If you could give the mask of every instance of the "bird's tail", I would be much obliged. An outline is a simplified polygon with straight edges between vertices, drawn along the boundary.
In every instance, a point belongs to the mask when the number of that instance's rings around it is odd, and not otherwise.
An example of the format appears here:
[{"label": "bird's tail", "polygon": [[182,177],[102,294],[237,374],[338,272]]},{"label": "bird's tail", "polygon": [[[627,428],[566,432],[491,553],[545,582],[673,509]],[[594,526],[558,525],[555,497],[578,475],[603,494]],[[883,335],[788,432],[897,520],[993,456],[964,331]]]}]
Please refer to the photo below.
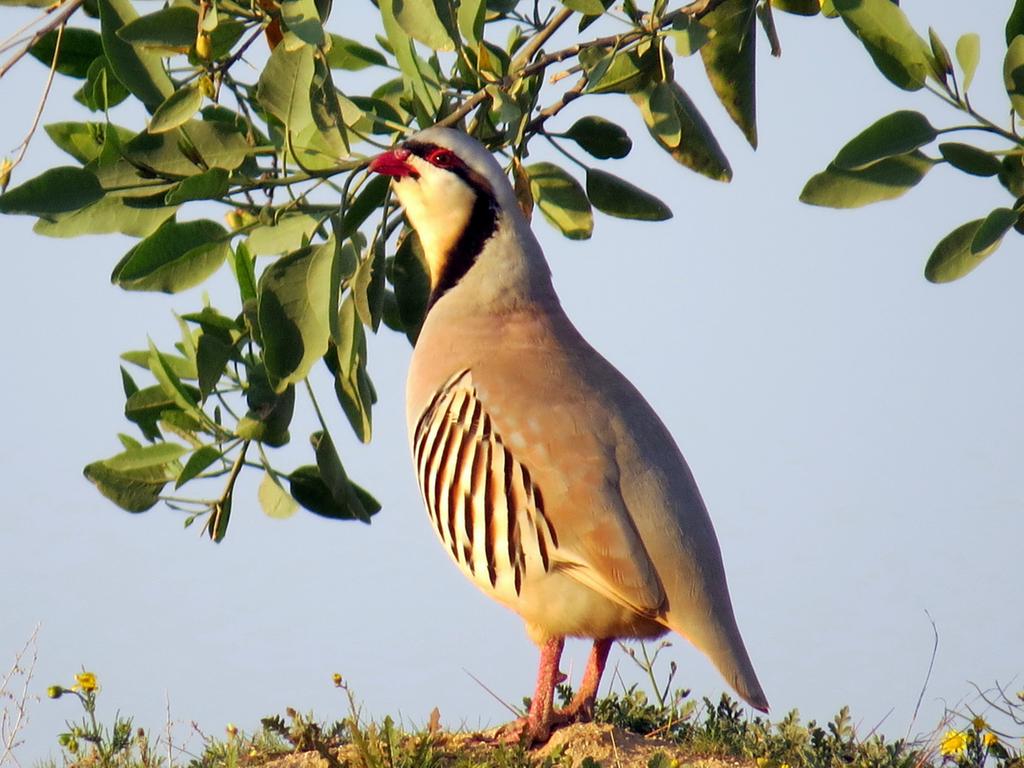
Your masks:
[{"label": "bird's tail", "polygon": [[[682,636],[708,657],[726,681],[743,700],[756,710],[767,713],[769,705],[741,637],[730,606],[725,616],[707,617],[706,622],[696,623],[703,628],[695,633],[693,622],[680,620],[670,614],[666,622],[670,628]],[[685,631],[682,626],[690,627],[689,631]]]}]

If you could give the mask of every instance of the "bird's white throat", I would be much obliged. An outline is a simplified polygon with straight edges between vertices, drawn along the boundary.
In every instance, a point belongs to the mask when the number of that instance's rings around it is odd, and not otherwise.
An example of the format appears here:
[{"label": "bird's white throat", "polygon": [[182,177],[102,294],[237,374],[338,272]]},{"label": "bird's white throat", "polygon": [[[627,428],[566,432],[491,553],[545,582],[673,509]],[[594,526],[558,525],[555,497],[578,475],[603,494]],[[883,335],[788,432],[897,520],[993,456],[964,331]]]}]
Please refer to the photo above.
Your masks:
[{"label": "bird's white throat", "polygon": [[476,199],[476,192],[454,174],[441,171],[420,160],[415,165],[420,174],[418,180],[409,177],[394,180],[394,188],[410,222],[418,233],[430,271],[431,285],[436,286],[447,259],[467,227]]}]

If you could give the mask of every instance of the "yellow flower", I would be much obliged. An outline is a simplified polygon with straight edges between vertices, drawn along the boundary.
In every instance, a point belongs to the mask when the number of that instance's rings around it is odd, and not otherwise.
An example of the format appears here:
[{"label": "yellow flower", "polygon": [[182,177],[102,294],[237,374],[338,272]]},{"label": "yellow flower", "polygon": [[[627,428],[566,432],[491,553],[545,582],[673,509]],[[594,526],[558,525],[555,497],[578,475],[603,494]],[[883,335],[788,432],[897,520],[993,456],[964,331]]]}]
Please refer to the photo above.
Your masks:
[{"label": "yellow flower", "polygon": [[334,673],[332,676],[332,680],[333,684],[337,687],[341,687],[343,683],[342,675],[338,673]]},{"label": "yellow flower", "polygon": [[87,693],[98,690],[98,683],[95,674],[90,672],[84,672],[75,675],[76,685],[72,686],[72,690],[80,690]]},{"label": "yellow flower", "polygon": [[985,733],[982,740],[983,744],[986,748],[990,748],[995,745],[999,743],[999,740],[995,733],[990,731]]},{"label": "yellow flower", "polygon": [[949,730],[940,743],[940,753],[944,756],[953,756],[961,754],[965,751],[968,743],[967,733],[961,731]]},{"label": "yellow flower", "polygon": [[8,185],[10,180],[10,174],[14,164],[6,157],[0,162],[0,192],[6,191]]},{"label": "yellow flower", "polygon": [[208,60],[212,52],[212,39],[209,33],[204,31],[199,31],[195,44],[196,56],[203,60]]},{"label": "yellow flower", "polygon": [[980,716],[975,715],[971,722],[973,727],[976,732],[980,733],[988,729],[988,725],[986,721]]}]

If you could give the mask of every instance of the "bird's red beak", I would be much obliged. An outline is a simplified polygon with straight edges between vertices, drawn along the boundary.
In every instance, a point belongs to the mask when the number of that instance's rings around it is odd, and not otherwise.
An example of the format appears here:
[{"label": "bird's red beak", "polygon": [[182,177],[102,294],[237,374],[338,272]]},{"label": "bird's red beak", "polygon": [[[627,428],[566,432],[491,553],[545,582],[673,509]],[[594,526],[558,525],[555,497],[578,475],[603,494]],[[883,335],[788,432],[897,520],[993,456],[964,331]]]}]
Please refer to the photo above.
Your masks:
[{"label": "bird's red beak", "polygon": [[407,162],[412,153],[407,149],[400,146],[376,156],[369,165],[369,171],[397,178],[411,177],[415,178],[419,175],[413,167]]}]

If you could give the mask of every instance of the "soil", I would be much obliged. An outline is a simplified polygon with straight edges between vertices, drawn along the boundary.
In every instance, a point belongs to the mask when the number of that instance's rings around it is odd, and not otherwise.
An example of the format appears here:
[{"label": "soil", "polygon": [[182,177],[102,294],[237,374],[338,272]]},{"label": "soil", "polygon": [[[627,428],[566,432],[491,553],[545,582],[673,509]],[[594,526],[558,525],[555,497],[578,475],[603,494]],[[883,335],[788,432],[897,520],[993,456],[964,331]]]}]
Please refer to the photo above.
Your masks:
[{"label": "soil", "polygon": [[[562,764],[576,768],[588,757],[597,762],[604,768],[646,768],[654,756],[661,753],[676,765],[689,768],[756,768],[756,764],[751,761],[696,756],[665,740],[654,737],[644,737],[607,724],[586,723],[570,725],[555,731],[547,743],[531,750],[531,756],[539,762],[559,750],[567,760]],[[437,734],[437,748],[446,752],[482,753],[492,748],[493,732],[475,733],[450,733],[442,732]],[[315,751],[290,755],[263,763],[261,768],[329,768],[328,761]],[[351,746],[337,752],[336,756],[342,765],[359,766],[361,762]]]}]

